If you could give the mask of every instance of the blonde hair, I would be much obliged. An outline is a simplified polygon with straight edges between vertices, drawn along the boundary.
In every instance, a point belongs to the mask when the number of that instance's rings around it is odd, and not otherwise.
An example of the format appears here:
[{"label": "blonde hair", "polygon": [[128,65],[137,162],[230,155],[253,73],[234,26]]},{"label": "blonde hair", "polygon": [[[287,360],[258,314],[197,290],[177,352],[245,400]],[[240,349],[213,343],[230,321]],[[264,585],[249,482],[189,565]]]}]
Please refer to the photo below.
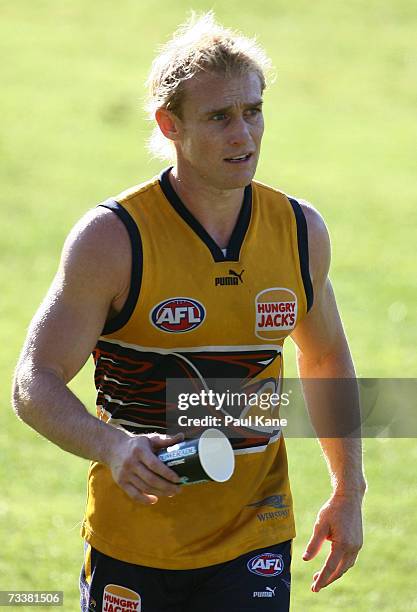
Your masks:
[{"label": "blonde hair", "polygon": [[[147,82],[149,92],[146,108],[152,121],[158,108],[166,108],[181,118],[185,82],[203,71],[221,74],[227,77],[254,72],[259,76],[262,92],[267,84],[267,76],[271,68],[271,62],[264,51],[256,41],[224,27],[216,22],[213,11],[198,15],[193,12],[190,18],[176,30],[172,37],[161,49],[159,54],[153,62]],[[165,138],[156,125],[148,144],[149,149],[154,156],[163,159],[172,159],[174,151],[171,141]]]}]

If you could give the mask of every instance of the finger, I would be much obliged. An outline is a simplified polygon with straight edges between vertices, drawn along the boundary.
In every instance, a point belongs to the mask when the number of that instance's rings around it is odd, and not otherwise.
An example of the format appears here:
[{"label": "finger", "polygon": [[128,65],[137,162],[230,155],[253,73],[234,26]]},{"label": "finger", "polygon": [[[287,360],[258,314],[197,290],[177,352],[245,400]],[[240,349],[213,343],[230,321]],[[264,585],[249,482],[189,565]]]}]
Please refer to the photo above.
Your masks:
[{"label": "finger", "polygon": [[[136,466],[134,474],[140,478],[145,484],[146,491],[155,491],[157,494],[166,496],[179,494],[182,489],[179,484],[175,484],[170,474],[168,474],[170,479],[164,477],[165,471],[162,476],[155,471],[159,468],[159,463],[163,468],[167,467],[158,459],[152,455],[152,459],[148,463],[144,461]],[[178,476],[173,472],[176,479],[179,480]],[[166,469],[170,472],[173,470]]]},{"label": "finger", "polygon": [[163,436],[157,435],[149,437],[153,450],[159,450],[163,448],[177,444],[184,440],[184,433],[179,433],[173,436]]},{"label": "finger", "polygon": [[344,555],[344,551],[340,547],[334,546],[328,556],[323,567],[314,581],[311,588],[313,592],[318,592],[326,584],[329,577],[335,572],[341,561]]},{"label": "finger", "polygon": [[[180,478],[175,471],[169,468],[153,453],[146,462],[146,464],[150,470],[158,474],[163,478],[175,484],[182,482]],[[184,434],[180,433],[173,436],[166,436],[162,438],[159,436],[150,438],[151,445],[154,453],[162,449],[179,443],[184,440]]]},{"label": "finger", "polygon": [[317,554],[321,548],[323,541],[327,538],[328,532],[328,528],[326,523],[322,524],[316,523],[313,530],[313,534],[308,543],[304,553],[303,554],[303,560],[307,561],[313,559]]},{"label": "finger", "polygon": [[[151,472],[159,478],[160,477],[161,482],[157,485],[160,489],[167,481],[176,485],[181,481],[180,477],[176,473],[176,472],[168,467],[156,456],[152,450],[152,444],[151,439],[147,439],[151,443],[151,448],[138,447],[136,457],[138,460],[135,466],[137,475],[143,478],[143,476],[140,472],[140,466],[143,465]],[[149,484],[153,484],[147,480],[145,481]]]},{"label": "finger", "polygon": [[[132,473],[129,479],[129,482],[142,492],[148,495],[153,495],[157,497],[162,496],[166,496],[171,497],[175,495],[182,490],[179,486],[170,485],[170,483],[167,488],[167,481],[164,479],[162,479],[163,487],[153,486],[136,473]],[[150,478],[152,478],[152,473],[150,473]]]},{"label": "finger", "polygon": [[326,583],[322,585],[322,589],[328,586],[335,581],[343,576],[354,564],[354,561],[353,563],[346,564],[348,565],[343,564],[343,567],[337,568],[336,572],[333,573],[328,579]]},{"label": "finger", "polygon": [[180,477],[176,473],[175,471],[168,467],[155,455],[152,453],[146,456],[146,458],[143,462],[149,470],[155,474],[163,480],[173,484],[178,485],[181,481]]},{"label": "finger", "polygon": [[129,483],[123,486],[123,489],[130,498],[144,505],[152,505],[158,502],[158,497],[152,495],[148,495],[144,493],[137,489],[134,485]]},{"label": "finger", "polygon": [[[319,585],[319,589],[325,587],[329,585],[344,575],[355,563],[358,554],[356,554],[343,557],[335,570],[326,580]],[[317,587],[317,578],[320,574],[318,573],[314,575],[314,579],[316,582]],[[316,589],[314,589],[317,593]]]}]

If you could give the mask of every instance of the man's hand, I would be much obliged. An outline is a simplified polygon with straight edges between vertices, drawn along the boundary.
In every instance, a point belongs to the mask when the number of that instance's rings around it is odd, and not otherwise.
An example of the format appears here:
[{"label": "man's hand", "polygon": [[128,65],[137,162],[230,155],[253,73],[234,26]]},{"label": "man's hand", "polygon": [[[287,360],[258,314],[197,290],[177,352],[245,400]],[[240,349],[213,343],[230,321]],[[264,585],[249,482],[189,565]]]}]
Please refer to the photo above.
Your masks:
[{"label": "man's hand", "polygon": [[179,476],[162,462],[155,454],[159,450],[183,441],[183,433],[175,436],[152,435],[127,436],[117,443],[108,463],[115,481],[131,498],[145,505],[155,504],[160,496],[173,496],[181,491],[180,480]]},{"label": "man's hand", "polygon": [[313,575],[312,592],[319,592],[321,588],[329,585],[343,575],[348,569],[354,565],[363,543],[362,519],[361,504],[363,495],[353,492],[343,494],[335,493],[319,511],[313,530],[313,534],[303,555],[305,561],[313,559],[320,550],[324,541],[328,539],[331,543],[331,550],[321,570]]}]

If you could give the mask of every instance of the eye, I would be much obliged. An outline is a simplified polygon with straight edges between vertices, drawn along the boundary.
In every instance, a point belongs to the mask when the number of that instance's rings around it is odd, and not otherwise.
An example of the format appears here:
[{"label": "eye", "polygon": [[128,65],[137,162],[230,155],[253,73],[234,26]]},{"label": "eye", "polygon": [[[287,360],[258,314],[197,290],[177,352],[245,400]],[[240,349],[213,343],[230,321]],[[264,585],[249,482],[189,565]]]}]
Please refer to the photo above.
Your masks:
[{"label": "eye", "polygon": [[221,121],[227,118],[225,113],[218,113],[214,115],[212,115],[210,119],[214,121]]},{"label": "eye", "polygon": [[261,113],[262,111],[263,110],[259,107],[254,107],[253,108],[249,108],[246,112],[247,116],[254,117]]}]

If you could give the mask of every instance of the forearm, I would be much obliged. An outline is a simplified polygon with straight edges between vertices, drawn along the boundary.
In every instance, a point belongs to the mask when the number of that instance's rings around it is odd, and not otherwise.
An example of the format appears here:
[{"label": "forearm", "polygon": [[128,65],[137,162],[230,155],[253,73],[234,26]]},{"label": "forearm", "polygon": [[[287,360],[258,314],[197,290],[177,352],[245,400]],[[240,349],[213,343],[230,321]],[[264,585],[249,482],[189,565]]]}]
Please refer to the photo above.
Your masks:
[{"label": "forearm", "polygon": [[347,494],[356,493],[362,496],[367,488],[363,469],[359,393],[353,364],[349,352],[345,351],[337,356],[333,355],[315,362],[308,362],[300,356],[298,361],[300,377],[302,378],[305,398],[311,421],[318,437],[328,467],[334,494]]},{"label": "forearm", "polygon": [[122,441],[126,434],[100,420],[89,413],[81,402],[54,372],[46,370],[21,367],[17,370],[14,383],[13,396],[13,406],[18,417],[49,440],[66,451],[83,458],[107,464],[118,443]]},{"label": "forearm", "polygon": [[318,438],[325,457],[331,479],[331,482],[334,494],[349,495],[356,494],[362,497],[366,490],[366,482],[363,470],[362,455],[362,447],[360,438]]}]

